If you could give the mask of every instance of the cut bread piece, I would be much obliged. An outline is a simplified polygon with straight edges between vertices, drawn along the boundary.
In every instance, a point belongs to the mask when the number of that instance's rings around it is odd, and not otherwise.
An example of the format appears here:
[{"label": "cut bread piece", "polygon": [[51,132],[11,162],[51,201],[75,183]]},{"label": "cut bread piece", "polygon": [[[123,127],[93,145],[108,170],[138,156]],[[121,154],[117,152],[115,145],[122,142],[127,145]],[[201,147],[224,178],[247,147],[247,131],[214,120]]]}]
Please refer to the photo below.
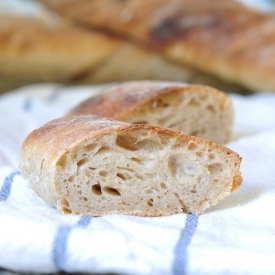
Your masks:
[{"label": "cut bread piece", "polygon": [[218,144],[169,129],[152,126],[145,124],[130,124],[91,115],[81,115],[77,116],[69,116],[54,120],[31,133],[24,142],[20,150],[19,163],[23,177],[29,181],[29,186],[48,203],[56,207],[60,212],[98,216],[109,214],[118,214],[148,216],[159,216],[185,212],[197,214],[201,214],[210,206],[216,204],[239,186],[242,181],[240,170],[241,157],[231,150]]},{"label": "cut bread piece", "polygon": [[225,94],[213,88],[201,85],[189,85],[181,83],[154,81],[136,81],[132,82],[127,82],[113,86],[96,95],[95,95],[81,103],[69,112],[70,115],[89,114],[94,114],[130,123],[141,123],[170,128],[219,143],[224,143],[228,142],[231,136],[234,115],[232,103],[229,97]]}]

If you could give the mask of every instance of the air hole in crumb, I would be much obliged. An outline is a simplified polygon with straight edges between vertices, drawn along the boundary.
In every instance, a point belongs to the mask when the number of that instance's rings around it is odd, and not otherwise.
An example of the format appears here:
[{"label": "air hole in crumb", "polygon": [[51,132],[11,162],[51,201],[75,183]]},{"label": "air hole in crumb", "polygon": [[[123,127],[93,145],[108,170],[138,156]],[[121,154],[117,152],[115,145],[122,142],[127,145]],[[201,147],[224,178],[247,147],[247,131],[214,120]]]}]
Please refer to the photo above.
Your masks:
[{"label": "air hole in crumb", "polygon": [[117,175],[116,173],[117,177],[121,178],[122,180],[126,180],[126,179],[125,175],[121,173],[117,173]]},{"label": "air hole in crumb", "polygon": [[73,175],[69,177],[68,180],[69,182],[73,182],[75,178],[75,176]]},{"label": "air hole in crumb", "polygon": [[187,159],[190,158],[188,154],[174,154],[176,155],[171,155],[168,159],[168,163],[169,169],[173,177],[177,179],[185,178],[187,176],[185,175],[192,176],[198,176],[200,172],[199,171],[197,165],[197,161],[195,160]]},{"label": "air hole in crumb", "polygon": [[120,192],[116,189],[111,187],[106,186],[106,187],[103,188],[104,192],[105,192],[110,195],[115,196],[121,196]]},{"label": "air hole in crumb", "polygon": [[88,162],[88,159],[86,158],[82,159],[81,160],[77,162],[77,165],[78,167],[83,165]]},{"label": "air hole in crumb", "polygon": [[147,203],[151,208],[153,205],[151,201],[148,201]]},{"label": "air hole in crumb", "polygon": [[69,207],[69,203],[64,197],[61,201],[61,204],[66,207]]},{"label": "air hole in crumb", "polygon": [[137,179],[143,180],[144,178],[144,176],[140,174],[136,173],[134,174]]},{"label": "air hole in crumb", "polygon": [[69,214],[71,213],[71,210],[69,206],[69,202],[64,198],[61,200],[62,208],[63,212]]},{"label": "air hole in crumb", "polygon": [[195,153],[197,154],[196,155],[200,157],[204,156],[203,155],[203,153],[199,151]]},{"label": "air hole in crumb", "polygon": [[148,200],[151,202],[153,202],[153,199],[151,198]]},{"label": "air hole in crumb", "polygon": [[104,171],[100,171],[99,174],[100,176],[105,177],[108,175],[108,172]]},{"label": "air hole in crumb", "polygon": [[101,187],[100,184],[96,184],[92,186],[92,192],[96,195],[102,195]]},{"label": "air hole in crumb", "polygon": [[88,169],[93,171],[93,170],[97,169],[93,167],[89,167]]},{"label": "air hole in crumb", "polygon": [[193,189],[192,191],[191,189],[191,193],[197,193],[197,191]]},{"label": "air hole in crumb", "polygon": [[95,149],[98,145],[96,144],[90,144],[86,146],[85,145],[84,150],[87,152],[89,152]]},{"label": "air hole in crumb", "polygon": [[89,200],[85,197],[83,197],[83,200],[85,201]]},{"label": "air hole in crumb", "polygon": [[191,102],[190,100],[189,105],[198,106],[200,106],[200,104],[197,100],[193,98],[192,100],[191,98]]},{"label": "air hole in crumb", "polygon": [[213,164],[212,164],[208,166],[208,170],[211,174],[218,173],[223,171],[222,166],[220,163],[215,163]]},{"label": "air hole in crumb", "polygon": [[178,193],[175,192],[174,194],[176,198],[179,198],[180,197]]},{"label": "air hole in crumb", "polygon": [[129,135],[122,134],[118,134],[117,137],[116,142],[117,146],[118,146],[126,150],[135,151],[141,150],[149,152],[152,152],[162,147],[160,144],[149,139],[145,139],[138,141],[137,138],[129,136]]},{"label": "air hole in crumb", "polygon": [[110,148],[108,147],[103,147],[101,148],[97,151],[95,155],[98,155],[103,154],[110,151]]},{"label": "air hole in crumb", "polygon": [[203,95],[199,96],[199,99],[202,101],[206,101],[208,98],[208,96],[206,95]]},{"label": "air hole in crumb", "polygon": [[141,160],[137,158],[132,157],[130,160],[135,162],[139,164],[141,164]]},{"label": "air hole in crumb", "polygon": [[215,154],[211,153],[213,154],[209,154],[209,159],[214,159],[215,158]]},{"label": "air hole in crumb", "polygon": [[60,158],[57,163],[57,166],[61,166],[59,167],[64,168],[66,165],[66,157],[64,156]]},{"label": "air hole in crumb", "polygon": [[117,146],[118,146],[124,149],[133,151],[137,150],[135,148],[135,145],[137,141],[137,139],[133,137],[121,134],[117,136],[116,141]]},{"label": "air hole in crumb", "polygon": [[165,183],[161,183],[161,188],[166,189],[167,189],[167,187]]},{"label": "air hole in crumb", "polygon": [[214,113],[215,111],[215,109],[213,105],[208,105],[207,108],[208,110]]},{"label": "air hole in crumb", "polygon": [[197,145],[195,143],[191,142],[190,142],[188,146],[188,150],[189,150],[193,151],[197,149]]},{"label": "air hole in crumb", "polygon": [[179,198],[179,202],[184,209],[185,207],[185,206],[182,200],[180,199]]}]

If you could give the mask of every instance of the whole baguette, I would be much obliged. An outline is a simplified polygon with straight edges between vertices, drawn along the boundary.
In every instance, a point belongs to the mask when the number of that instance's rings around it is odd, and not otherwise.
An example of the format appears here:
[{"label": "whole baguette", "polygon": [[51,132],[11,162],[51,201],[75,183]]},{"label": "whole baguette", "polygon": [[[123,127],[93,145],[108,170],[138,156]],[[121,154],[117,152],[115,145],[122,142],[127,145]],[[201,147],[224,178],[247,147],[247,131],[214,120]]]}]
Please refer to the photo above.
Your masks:
[{"label": "whole baguette", "polygon": [[246,90],[238,86],[223,82],[198,71],[165,59],[153,50],[139,46],[109,34],[81,27],[60,19],[49,12],[46,18],[0,15],[0,91],[7,91],[14,88],[31,83],[50,82],[56,82],[69,85],[82,84],[90,84],[130,80],[153,79],[183,81],[193,83],[204,83],[227,91],[246,92]]},{"label": "whole baguette", "polygon": [[63,213],[83,214],[97,216],[109,214],[120,214],[146,216],[158,216],[184,212],[199,214],[203,213],[209,206],[217,204],[220,200],[227,196],[241,184],[242,178],[239,170],[241,159],[239,155],[231,150],[218,144],[169,129],[140,124],[130,124],[91,115],[81,115],[77,116],[69,116],[54,120],[31,133],[24,142],[21,148],[19,158],[19,164],[23,177],[29,181],[29,186],[48,203],[54,206]]},{"label": "whole baguette", "polygon": [[263,14],[234,1],[206,0],[149,0],[145,1],[135,0],[124,1],[110,0],[95,0],[91,1],[79,0],[40,0],[51,8],[63,15],[82,24],[110,33],[122,36],[141,45],[156,50],[164,56],[175,62],[198,69],[227,81],[241,84],[248,88],[256,91],[265,89],[275,91],[275,14]]},{"label": "whole baguette", "polygon": [[69,112],[69,115],[90,114],[100,115],[105,117],[130,123],[141,123],[170,128],[220,143],[225,143],[230,140],[233,124],[233,118],[234,114],[231,100],[227,95],[213,88],[205,86],[193,85],[189,85],[181,83],[154,81],[137,81],[133,82],[127,82],[110,87],[80,103]]}]

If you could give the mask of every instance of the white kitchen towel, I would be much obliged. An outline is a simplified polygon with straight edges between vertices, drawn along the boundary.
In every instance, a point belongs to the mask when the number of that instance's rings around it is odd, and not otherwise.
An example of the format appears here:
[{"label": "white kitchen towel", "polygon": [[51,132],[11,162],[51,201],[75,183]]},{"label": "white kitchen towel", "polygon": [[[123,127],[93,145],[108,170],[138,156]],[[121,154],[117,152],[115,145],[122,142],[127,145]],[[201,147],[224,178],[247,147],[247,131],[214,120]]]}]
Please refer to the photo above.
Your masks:
[{"label": "white kitchen towel", "polygon": [[239,153],[243,158],[241,169],[244,179],[242,186],[216,206],[209,208],[204,215],[179,214],[168,217],[158,217],[154,218],[113,215],[101,217],[93,217],[73,215],[62,215],[54,208],[48,205],[28,188],[26,181],[22,179],[17,167],[17,154],[23,140],[31,130],[54,118],[61,116],[74,105],[102,88],[92,86],[67,88],[56,85],[32,85],[4,95],[0,96],[0,267],[17,271],[46,273],[60,271],[93,273],[177,275],[182,274],[244,274],[275,275],[275,269],[275,94],[263,93],[247,96],[231,95],[236,112],[234,135],[234,140],[227,146]]}]

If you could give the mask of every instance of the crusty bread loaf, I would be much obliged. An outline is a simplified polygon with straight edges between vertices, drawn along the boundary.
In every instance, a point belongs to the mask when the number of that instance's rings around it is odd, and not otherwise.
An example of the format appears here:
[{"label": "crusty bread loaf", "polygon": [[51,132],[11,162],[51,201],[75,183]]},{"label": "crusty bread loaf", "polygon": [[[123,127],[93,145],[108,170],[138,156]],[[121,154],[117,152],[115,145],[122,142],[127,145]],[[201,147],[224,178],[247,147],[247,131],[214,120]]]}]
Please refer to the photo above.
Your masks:
[{"label": "crusty bread loaf", "polygon": [[169,129],[140,124],[130,124],[91,115],[80,115],[78,116],[67,116],[50,122],[30,134],[21,147],[19,159],[20,167],[23,177],[29,181],[29,186],[48,203],[54,206],[63,213],[83,214],[97,216],[119,213],[129,215],[151,216],[170,215],[175,213],[186,212],[201,214],[210,206],[216,204],[239,186],[243,180],[239,171],[241,159],[239,155],[231,150],[218,144]]},{"label": "crusty bread loaf", "polygon": [[35,82],[57,82],[65,84],[88,84],[130,80],[150,79],[184,81],[191,83],[202,83],[228,91],[245,92],[241,87],[220,81],[206,74],[190,68],[165,59],[153,50],[139,46],[109,34],[76,26],[67,21],[63,21],[48,12],[46,18],[0,15],[0,92]]},{"label": "crusty bread loaf", "polygon": [[266,89],[275,91],[275,14],[263,14],[232,0],[223,1],[219,0],[148,0],[144,1],[136,0],[125,1],[109,0],[95,0],[91,1],[81,0],[40,0],[53,9],[73,20],[91,27],[107,32],[117,34],[137,43],[156,50],[169,59],[184,65],[190,66],[229,81],[240,83],[253,90],[262,90]]},{"label": "crusty bread loaf", "polygon": [[78,105],[69,112],[70,115],[89,114],[94,114],[130,123],[141,123],[170,128],[213,141],[222,144],[228,142],[230,138],[233,124],[233,107],[230,98],[225,94],[215,89],[206,86],[194,85],[189,85],[181,83],[154,81],[137,81],[133,82],[127,82],[110,87],[86,100]]}]

